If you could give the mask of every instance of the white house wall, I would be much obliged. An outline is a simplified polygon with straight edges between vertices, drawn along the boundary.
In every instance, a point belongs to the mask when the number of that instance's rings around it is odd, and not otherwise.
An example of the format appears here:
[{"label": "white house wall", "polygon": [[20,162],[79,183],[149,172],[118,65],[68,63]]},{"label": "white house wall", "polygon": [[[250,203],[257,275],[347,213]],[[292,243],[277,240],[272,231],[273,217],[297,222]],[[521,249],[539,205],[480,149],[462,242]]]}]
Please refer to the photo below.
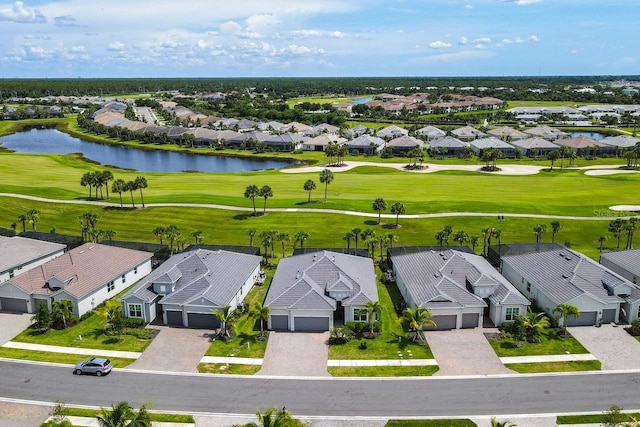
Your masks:
[{"label": "white house wall", "polygon": [[260,269],[260,266],[258,265],[240,288],[233,301],[228,302],[232,307],[233,310],[240,306],[240,305],[244,300],[256,282],[257,281]]}]

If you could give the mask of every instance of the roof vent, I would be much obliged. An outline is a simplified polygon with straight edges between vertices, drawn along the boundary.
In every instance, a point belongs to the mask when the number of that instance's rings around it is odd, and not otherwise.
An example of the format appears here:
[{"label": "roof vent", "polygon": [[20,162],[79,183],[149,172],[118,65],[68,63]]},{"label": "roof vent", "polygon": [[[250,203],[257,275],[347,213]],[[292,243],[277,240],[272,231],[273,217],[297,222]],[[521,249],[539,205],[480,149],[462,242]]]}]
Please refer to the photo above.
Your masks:
[{"label": "roof vent", "polygon": [[332,256],[332,257],[331,261],[334,262],[335,262],[335,256]]},{"label": "roof vent", "polygon": [[89,246],[88,249],[91,250],[95,247],[93,246]]},{"label": "roof vent", "polygon": [[566,274],[562,274],[562,278],[567,279],[570,277]]},{"label": "roof vent", "polygon": [[570,261],[572,258],[568,256],[565,256],[565,260]]},{"label": "roof vent", "polygon": [[300,271],[298,270],[296,275],[296,279],[299,279],[300,277]]}]

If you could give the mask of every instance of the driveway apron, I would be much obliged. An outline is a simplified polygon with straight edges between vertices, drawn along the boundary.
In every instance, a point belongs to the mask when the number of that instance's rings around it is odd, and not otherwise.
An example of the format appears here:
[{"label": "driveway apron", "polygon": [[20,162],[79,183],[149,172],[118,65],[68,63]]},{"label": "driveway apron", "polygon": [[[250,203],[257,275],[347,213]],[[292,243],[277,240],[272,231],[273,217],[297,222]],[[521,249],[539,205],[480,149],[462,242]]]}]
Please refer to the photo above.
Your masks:
[{"label": "driveway apron", "polygon": [[0,313],[0,345],[2,345],[9,341],[24,330],[30,326],[32,314]]},{"label": "driveway apron", "polygon": [[285,376],[329,376],[327,371],[328,349],[327,343],[329,336],[328,332],[321,333],[283,332],[270,332],[262,367],[258,374],[262,375]]},{"label": "driveway apron", "polygon": [[436,375],[442,376],[457,375],[480,375],[503,374],[514,374],[515,372],[507,368],[502,364],[485,337],[483,332],[496,332],[496,329],[461,329],[448,331],[430,331],[424,332],[428,343],[440,368]]},{"label": "driveway apron", "polygon": [[127,367],[135,369],[182,372],[197,372],[197,366],[207,350],[211,343],[210,330],[204,329],[193,329],[152,325],[151,328],[160,329],[159,333],[139,358]]},{"label": "driveway apron", "polygon": [[586,349],[602,363],[602,370],[619,370],[640,369],[640,342],[626,332],[622,326],[613,326],[610,324],[604,324],[600,328],[592,326],[578,327],[569,327],[568,330]]}]

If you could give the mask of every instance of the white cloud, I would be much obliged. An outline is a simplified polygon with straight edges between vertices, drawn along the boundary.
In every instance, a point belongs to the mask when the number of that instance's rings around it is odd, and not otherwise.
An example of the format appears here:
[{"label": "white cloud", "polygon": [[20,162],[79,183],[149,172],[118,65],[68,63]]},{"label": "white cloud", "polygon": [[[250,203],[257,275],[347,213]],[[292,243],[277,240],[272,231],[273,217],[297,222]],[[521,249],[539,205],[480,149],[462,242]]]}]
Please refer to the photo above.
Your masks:
[{"label": "white cloud", "polygon": [[268,31],[272,27],[280,23],[281,22],[272,15],[268,14],[262,14],[260,15],[255,15],[249,16],[246,20],[247,28],[249,31],[259,33]]},{"label": "white cloud", "polygon": [[472,44],[486,44],[491,43],[491,39],[487,37],[480,37],[482,38],[478,38],[471,41]]},{"label": "white cloud", "polygon": [[234,21],[227,21],[219,26],[220,33],[234,35],[238,34],[242,32],[242,27],[241,25]]},{"label": "white cloud", "polygon": [[125,45],[122,43],[118,41],[114,41],[116,42],[112,42],[107,45],[107,50],[112,51],[122,51],[125,49]]},{"label": "white cloud", "polygon": [[429,43],[429,47],[433,49],[438,49],[451,47],[451,43],[446,42],[442,41],[437,41]]},{"label": "white cloud", "polygon": [[298,30],[292,31],[288,33],[289,37],[294,38],[344,38],[347,36],[346,33],[339,31],[330,31],[311,29],[306,30]]},{"label": "white cloud", "polygon": [[463,45],[465,45],[468,41],[467,37],[464,36],[460,38],[458,44]]},{"label": "white cloud", "polygon": [[464,51],[448,53],[444,53],[430,56],[422,59],[421,62],[428,64],[441,63],[466,60],[475,59],[492,56],[494,55],[488,51],[480,50],[464,50]]},{"label": "white cloud", "polygon": [[522,6],[538,3],[542,1],[543,0],[504,0],[502,1],[509,2],[514,3],[514,4]]},{"label": "white cloud", "polygon": [[532,35],[529,37],[529,41],[536,42],[540,40],[538,36],[534,35]]},{"label": "white cloud", "polygon": [[465,9],[473,9],[473,6],[471,4],[467,4],[466,6],[465,4]]},{"label": "white cloud", "polygon": [[13,5],[1,8],[0,9],[0,21],[8,21],[20,23],[45,23],[47,18],[37,9],[25,7],[23,1],[16,1]]},{"label": "white cloud", "polygon": [[70,15],[66,15],[64,16],[57,16],[53,18],[54,20],[54,25],[59,26],[75,27],[79,26],[76,19],[74,18]]}]

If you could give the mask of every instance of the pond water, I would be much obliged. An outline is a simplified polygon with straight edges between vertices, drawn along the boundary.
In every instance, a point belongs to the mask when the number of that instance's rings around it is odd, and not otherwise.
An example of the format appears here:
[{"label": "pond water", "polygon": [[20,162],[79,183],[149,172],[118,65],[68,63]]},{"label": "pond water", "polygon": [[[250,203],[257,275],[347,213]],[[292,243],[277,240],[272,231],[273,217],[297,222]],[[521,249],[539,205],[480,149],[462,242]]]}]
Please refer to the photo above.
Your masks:
[{"label": "pond water", "polygon": [[586,132],[582,131],[580,132],[569,132],[569,135],[573,138],[581,136],[585,136],[586,137],[597,140],[601,140],[608,136],[598,132]]},{"label": "pond water", "polygon": [[356,104],[364,104],[368,102],[373,100],[373,98],[371,97],[360,97],[362,98],[357,98],[353,99],[353,103]]},{"label": "pond water", "polygon": [[121,146],[109,145],[90,142],[71,136],[56,129],[34,129],[18,132],[14,134],[0,137],[0,141],[3,147],[22,153],[47,154],[59,154],[82,153],[84,157],[99,162],[104,165],[111,165],[123,168],[133,169],[143,172],[176,172],[189,171],[212,172],[237,172],[255,170],[280,169],[293,163],[284,161],[255,159],[189,154],[160,150],[143,150]]}]

